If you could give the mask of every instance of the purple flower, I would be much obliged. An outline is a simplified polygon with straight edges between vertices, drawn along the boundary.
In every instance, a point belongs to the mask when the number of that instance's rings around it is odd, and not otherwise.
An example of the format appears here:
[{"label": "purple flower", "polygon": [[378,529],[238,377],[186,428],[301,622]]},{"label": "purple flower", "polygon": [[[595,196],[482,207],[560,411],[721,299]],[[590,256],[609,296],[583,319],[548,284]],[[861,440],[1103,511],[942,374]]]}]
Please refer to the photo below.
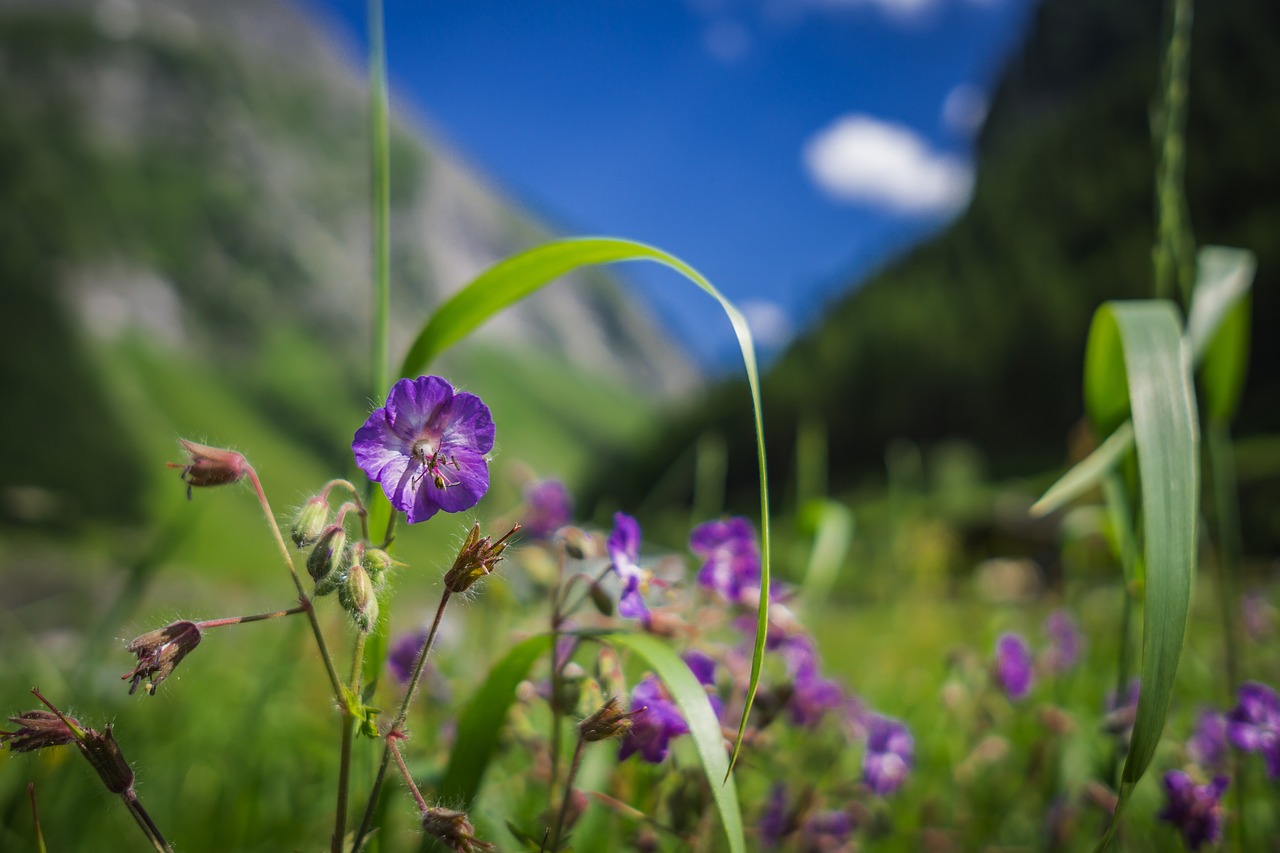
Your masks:
[{"label": "purple flower", "polygon": [[1221,839],[1222,810],[1220,800],[1230,781],[1224,776],[1217,776],[1210,784],[1197,786],[1184,771],[1173,770],[1166,773],[1163,779],[1167,800],[1164,810],[1159,813],[1159,819],[1173,824],[1182,831],[1187,846],[1194,851],[1206,842],[1215,843]]},{"label": "purple flower", "polygon": [[718,593],[731,603],[742,603],[747,590],[758,591],[761,577],[761,556],[754,527],[746,518],[736,517],[730,519],[707,522],[694,529],[690,537],[690,548],[704,561],[696,579],[700,585]]},{"label": "purple flower", "polygon": [[570,522],[573,509],[573,499],[565,485],[558,480],[544,480],[533,485],[526,490],[525,495],[526,506],[522,527],[526,534],[537,539],[549,539],[557,530]]},{"label": "purple flower", "polygon": [[770,797],[765,810],[761,816],[758,827],[760,839],[765,849],[773,849],[778,847],[785,836],[792,830],[785,787],[781,782],[775,782],[771,789]]},{"label": "purple flower", "polygon": [[996,647],[996,669],[997,679],[1010,700],[1019,700],[1029,693],[1034,681],[1034,675],[1030,650],[1026,642],[1018,634],[1006,633],[999,637]]},{"label": "purple flower", "polygon": [[830,850],[837,849],[847,841],[856,826],[853,816],[845,811],[832,810],[813,814],[803,823],[802,832],[809,848],[816,850]]},{"label": "purple flower", "polygon": [[425,644],[428,636],[424,629],[404,634],[397,638],[388,652],[387,665],[392,674],[400,684],[407,684],[411,678],[414,666],[418,655]]},{"label": "purple flower", "polygon": [[489,472],[485,455],[493,448],[495,429],[489,409],[476,395],[456,391],[446,380],[436,376],[424,376],[413,380],[401,378],[392,388],[385,406],[374,411],[355,434],[352,446],[357,464],[371,479],[379,482],[393,507],[406,513],[409,524],[425,521],[438,511],[459,512],[474,507],[489,488]]},{"label": "purple flower", "polygon": [[1280,699],[1272,688],[1256,682],[1247,682],[1238,689],[1239,705],[1227,714],[1227,738],[1233,745],[1245,751],[1262,753],[1269,778],[1274,779],[1280,776]]},{"label": "purple flower", "polygon": [[634,518],[618,511],[615,515],[615,527],[608,539],[606,548],[613,568],[622,583],[622,592],[619,600],[618,613],[625,618],[640,620],[647,623],[650,614],[643,597],[643,591],[647,584],[648,573],[637,565],[640,543],[640,527]]},{"label": "purple flower", "polygon": [[716,660],[709,655],[697,649],[690,649],[683,654],[682,658],[699,682],[707,689],[709,701],[713,711],[718,719],[722,717],[724,710],[723,702],[716,693]]},{"label": "purple flower", "polygon": [[1186,741],[1186,750],[1190,758],[1202,768],[1214,768],[1222,765],[1226,756],[1228,746],[1227,739],[1227,723],[1224,715],[1214,711],[1206,710],[1201,713],[1194,734]]},{"label": "purple flower", "polygon": [[1113,734],[1119,734],[1129,737],[1136,719],[1137,709],[1141,693],[1141,680],[1135,677],[1128,682],[1123,700],[1118,699],[1114,690],[1108,691],[1105,700],[1106,714],[1103,721],[1103,730]]},{"label": "purple flower", "polygon": [[660,763],[668,756],[670,739],[689,732],[688,726],[675,705],[670,700],[654,675],[648,675],[637,685],[632,694],[630,710],[634,712],[644,710],[634,717],[631,730],[623,739],[619,752],[619,761],[624,760],[634,753],[639,752],[642,759],[650,763]]},{"label": "purple flower", "polygon": [[910,733],[902,723],[886,717],[870,716],[868,722],[868,736],[863,765],[864,779],[875,794],[882,796],[892,794],[903,784],[909,772],[914,750],[914,742]]},{"label": "purple flower", "polygon": [[1068,611],[1060,609],[1052,612],[1047,618],[1044,627],[1050,641],[1050,647],[1046,654],[1046,664],[1051,671],[1060,674],[1070,670],[1079,658],[1081,638],[1075,621]]}]

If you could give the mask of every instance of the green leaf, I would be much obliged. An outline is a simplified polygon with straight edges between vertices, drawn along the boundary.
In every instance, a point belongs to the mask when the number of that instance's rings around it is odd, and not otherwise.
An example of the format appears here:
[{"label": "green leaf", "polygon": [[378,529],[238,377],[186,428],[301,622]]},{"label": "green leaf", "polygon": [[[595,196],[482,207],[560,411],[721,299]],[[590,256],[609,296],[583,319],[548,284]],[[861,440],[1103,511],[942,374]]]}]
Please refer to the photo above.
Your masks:
[{"label": "green leaf", "polygon": [[1118,822],[1124,802],[1151,762],[1165,724],[1184,640],[1195,566],[1199,484],[1198,429],[1191,373],[1191,348],[1183,336],[1177,309],[1168,301],[1108,302],[1098,309],[1091,328],[1086,361],[1086,402],[1096,429],[1113,429],[1131,410],[1138,461],[1142,504],[1145,581],[1140,702],[1121,781],[1121,804],[1112,823]]},{"label": "green leaf", "polygon": [[1226,423],[1234,417],[1245,382],[1250,339],[1251,291],[1257,261],[1250,251],[1221,247],[1205,247],[1199,254],[1198,275],[1188,320],[1187,331],[1199,369],[1204,411],[1209,419]]},{"label": "green leaf", "polygon": [[852,512],[841,503],[831,500],[815,500],[804,508],[802,515],[811,515],[815,520],[813,542],[799,594],[800,602],[809,607],[818,607],[827,601],[840,569],[849,551],[854,535],[854,518]]},{"label": "green leaf", "polygon": [[663,682],[687,723],[702,765],[732,853],[745,853],[746,848],[740,808],[734,780],[731,774],[720,723],[712,708],[706,691],[679,655],[662,641],[648,634],[615,633],[600,637],[603,641],[626,648],[642,658]]},{"label": "green leaf", "polygon": [[1133,446],[1134,436],[1132,421],[1126,420],[1100,445],[1088,456],[1074,466],[1047,490],[1043,496],[1029,509],[1033,516],[1043,516],[1063,506],[1101,483],[1104,478]]},{"label": "green leaf", "polygon": [[[501,261],[476,277],[436,310],[425,325],[402,362],[400,376],[411,377],[426,371],[436,357],[495,315],[559,277],[586,266],[631,261],[651,261],[677,271],[717,301],[731,323],[741,351],[752,400],[760,486],[762,557],[761,590],[769,590],[771,571],[771,537],[764,436],[759,377],[753,340],[745,318],[708,280],[681,259],[648,245],[620,239],[597,237],[556,241],[538,246]],[[749,686],[730,762],[730,770],[736,761],[759,682],[768,625],[768,595],[761,595],[757,616],[757,629]],[[379,517],[382,502],[377,494],[371,499],[370,518]]]},{"label": "green leaf", "polygon": [[456,739],[446,768],[440,791],[440,801],[465,809],[473,801],[500,741],[500,733],[514,699],[517,686],[526,678],[535,661],[551,649],[551,637],[547,634],[540,634],[518,643],[493,667],[485,681],[476,691],[458,719]]}]

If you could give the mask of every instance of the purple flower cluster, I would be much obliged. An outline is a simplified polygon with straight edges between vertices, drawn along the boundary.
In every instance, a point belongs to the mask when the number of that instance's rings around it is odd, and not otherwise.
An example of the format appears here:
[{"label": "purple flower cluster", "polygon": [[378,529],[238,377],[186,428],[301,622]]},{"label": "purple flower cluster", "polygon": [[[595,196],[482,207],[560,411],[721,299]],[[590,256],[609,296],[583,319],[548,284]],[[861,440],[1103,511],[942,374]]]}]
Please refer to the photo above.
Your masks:
[{"label": "purple flower cluster", "polygon": [[1174,825],[1181,830],[1188,848],[1195,850],[1205,843],[1213,844],[1221,839],[1222,817],[1221,799],[1229,783],[1226,776],[1218,776],[1207,785],[1197,785],[1184,771],[1174,770],[1166,773],[1163,779],[1166,796],[1166,807],[1157,815],[1160,819]]},{"label": "purple flower cluster", "polygon": [[635,753],[639,753],[642,759],[650,763],[660,763],[667,758],[671,739],[689,732],[688,725],[655,676],[649,674],[633,689],[630,710],[637,715],[633,718],[631,730],[623,737],[619,752],[619,762]]},{"label": "purple flower cluster", "polygon": [[398,510],[406,513],[409,524],[425,521],[441,510],[460,513],[476,505],[490,487],[486,455],[494,447],[495,427],[488,407],[474,394],[456,391],[450,383],[436,375],[396,381],[388,396],[386,405],[375,410],[355,433],[352,448],[358,465],[370,479],[380,483],[389,502]]},{"label": "purple flower cluster", "polygon": [[1227,721],[1223,714],[1207,709],[1200,714],[1194,734],[1186,741],[1186,750],[1189,758],[1202,768],[1214,768],[1224,765],[1228,750],[1227,733]]},{"label": "purple flower cluster", "polygon": [[637,565],[641,536],[639,524],[633,517],[620,512],[615,514],[615,527],[608,539],[606,548],[613,568],[623,585],[618,605],[618,613],[625,618],[635,619],[648,623],[650,613],[643,597],[649,574]]},{"label": "purple flower cluster", "polygon": [[544,480],[530,486],[525,492],[525,510],[522,522],[522,528],[527,535],[535,539],[549,539],[559,529],[571,522],[573,509],[573,498],[566,486],[558,480]]},{"label": "purple flower cluster", "polygon": [[863,765],[864,779],[873,792],[881,796],[892,794],[902,785],[909,773],[914,751],[914,740],[904,724],[890,718],[872,715],[868,722],[868,735]]},{"label": "purple flower cluster", "polygon": [[718,594],[731,603],[749,603],[753,594],[758,594],[761,577],[761,553],[755,530],[751,522],[742,517],[712,521],[701,524],[692,531],[689,543],[691,550],[704,561],[697,575],[699,585]]},{"label": "purple flower cluster", "polygon": [[1044,627],[1049,639],[1049,647],[1045,654],[1045,662],[1048,669],[1052,672],[1059,674],[1069,671],[1079,659],[1081,643],[1081,636],[1075,621],[1068,611],[1061,609],[1053,611],[1047,618]]},{"label": "purple flower cluster", "polygon": [[810,638],[802,634],[796,634],[782,641],[779,650],[793,679],[791,695],[787,705],[789,716],[795,725],[810,728],[818,724],[827,711],[839,708],[843,701],[843,692],[837,682],[822,678],[819,673],[817,652]]},{"label": "purple flower cluster", "polygon": [[1030,648],[1021,636],[1011,633],[1000,635],[996,645],[996,677],[1007,696],[1012,700],[1022,699],[1029,693],[1034,682],[1034,673]]},{"label": "purple flower cluster", "polygon": [[1226,715],[1226,734],[1229,741],[1242,751],[1262,753],[1268,777],[1272,779],[1280,777],[1280,698],[1272,688],[1256,682],[1248,682],[1240,687],[1238,694],[1238,705]]}]

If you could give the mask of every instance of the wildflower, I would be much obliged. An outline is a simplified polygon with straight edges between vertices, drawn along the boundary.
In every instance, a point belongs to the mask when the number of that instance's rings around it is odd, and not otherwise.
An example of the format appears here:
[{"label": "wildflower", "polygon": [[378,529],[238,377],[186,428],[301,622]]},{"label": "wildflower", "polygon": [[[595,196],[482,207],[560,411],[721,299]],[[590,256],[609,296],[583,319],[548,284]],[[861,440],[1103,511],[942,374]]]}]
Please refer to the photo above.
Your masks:
[{"label": "wildflower", "polygon": [[425,521],[440,511],[457,512],[474,507],[489,488],[489,471],[485,455],[493,448],[495,429],[490,412],[477,395],[456,391],[447,381],[434,375],[396,381],[384,407],[376,409],[355,433],[352,446],[357,464],[371,479],[379,482],[392,506],[406,513],[409,524]]},{"label": "wildflower", "polygon": [[1068,611],[1060,609],[1054,611],[1047,617],[1044,628],[1050,640],[1050,647],[1045,656],[1046,665],[1050,671],[1061,674],[1071,669],[1079,658],[1081,639],[1079,631],[1075,621]]},{"label": "wildflower", "polygon": [[723,715],[724,703],[716,693],[716,671],[717,663],[711,656],[697,649],[690,649],[681,656],[699,682],[707,689],[709,701],[718,720]]},{"label": "wildflower", "polygon": [[886,717],[872,716],[868,719],[868,736],[863,765],[864,779],[874,793],[881,796],[892,794],[903,784],[909,772],[914,750],[914,742],[910,733],[902,723]]},{"label": "wildflower", "polygon": [[1188,848],[1196,850],[1205,842],[1212,844],[1221,840],[1222,818],[1221,798],[1229,783],[1227,776],[1217,776],[1210,784],[1198,785],[1183,771],[1173,770],[1166,773],[1163,779],[1167,800],[1164,810],[1159,813],[1159,819],[1171,823],[1181,830]]},{"label": "wildflower", "polygon": [[677,708],[667,696],[661,685],[653,675],[648,675],[638,684],[632,694],[631,711],[635,713],[631,730],[623,739],[619,753],[619,761],[624,760],[634,753],[639,752],[643,760],[655,764],[663,762],[668,754],[671,739],[689,732],[688,726]]},{"label": "wildflower", "polygon": [[32,692],[49,710],[31,711],[9,719],[21,726],[16,732],[0,732],[0,746],[7,741],[13,751],[27,752],[74,742],[81,753],[93,768],[108,790],[118,795],[131,791],[134,779],[132,770],[119,748],[112,732],[112,727],[107,724],[105,734],[81,726],[78,720],[64,715],[33,687]]},{"label": "wildflower", "polygon": [[758,829],[762,846],[766,849],[778,848],[785,836],[794,830],[794,816],[789,812],[785,787],[781,782],[775,782],[772,788],[767,806],[760,819]]},{"label": "wildflower", "polygon": [[209,487],[229,484],[239,481],[251,470],[247,460],[239,453],[230,450],[210,447],[183,439],[178,440],[190,458],[185,466],[179,463],[166,463],[171,468],[182,468],[181,477],[188,486],[187,493],[190,500],[192,487]]},{"label": "wildflower", "polygon": [[1018,634],[1006,633],[998,639],[996,649],[996,676],[1002,688],[1011,700],[1021,699],[1029,693],[1034,680],[1030,650],[1026,642]]},{"label": "wildflower", "polygon": [[633,718],[645,712],[639,709],[624,713],[618,709],[618,700],[614,697],[610,697],[599,710],[580,722],[579,731],[583,740],[589,742],[596,742],[626,735],[634,727]]},{"label": "wildflower", "polygon": [[838,850],[851,836],[856,824],[852,815],[846,811],[830,810],[813,814],[802,825],[802,834],[808,844],[806,849],[821,850]]},{"label": "wildflower", "polygon": [[451,593],[463,593],[480,579],[491,574],[501,560],[510,538],[522,528],[517,523],[495,543],[488,536],[480,537],[480,526],[477,521],[469,532],[450,570],[445,574],[444,584]]},{"label": "wildflower", "polygon": [[743,603],[745,593],[749,590],[759,591],[761,575],[761,556],[754,527],[746,518],[735,517],[730,519],[707,522],[694,529],[690,537],[690,548],[704,561],[696,579],[700,585],[719,594],[731,603]]},{"label": "wildflower", "polygon": [[388,653],[387,664],[394,678],[402,685],[409,682],[418,656],[426,643],[428,635],[424,629],[404,634],[395,640]]},{"label": "wildflower", "polygon": [[618,605],[618,613],[623,617],[647,622],[651,616],[643,597],[643,592],[647,585],[649,574],[637,565],[640,543],[640,527],[634,518],[618,511],[615,515],[615,526],[607,541],[606,548],[613,568],[622,583],[622,591]]},{"label": "wildflower", "polygon": [[1237,747],[1245,751],[1262,753],[1266,766],[1268,778],[1274,779],[1280,776],[1280,698],[1272,688],[1256,682],[1247,682],[1238,689],[1239,705],[1227,714],[1227,738]]},{"label": "wildflower", "polygon": [[496,849],[493,845],[478,839],[475,834],[475,830],[465,813],[440,807],[429,807],[423,810],[421,817],[423,828],[426,833],[440,842],[446,849],[455,853],[475,853],[475,851],[491,851]]},{"label": "wildflower", "polygon": [[71,726],[79,727],[78,721],[73,718],[65,718],[51,711],[35,710],[8,718],[10,722],[18,724],[19,728],[15,731],[0,731],[0,746],[7,743],[13,752],[31,752],[43,748],[64,745],[76,739]]},{"label": "wildflower", "polygon": [[147,694],[154,695],[156,687],[173,673],[178,665],[199,643],[202,637],[200,627],[192,622],[183,620],[144,634],[134,639],[127,647],[127,651],[137,656],[138,664],[134,669],[122,676],[122,680],[131,679],[130,694],[135,692],[140,683],[145,683]]},{"label": "wildflower", "polygon": [[544,480],[533,485],[525,491],[526,508],[523,521],[523,527],[532,538],[539,539],[549,539],[559,529],[569,523],[572,517],[573,505],[572,496],[564,484],[556,480]]},{"label": "wildflower", "polygon": [[1201,712],[1193,735],[1186,741],[1186,750],[1190,758],[1202,768],[1210,768],[1222,766],[1227,753],[1227,720],[1223,714],[1209,710]]},{"label": "wildflower", "polygon": [[792,676],[792,688],[787,704],[788,712],[793,724],[804,727],[816,726],[827,711],[839,708],[843,700],[843,693],[838,683],[821,677],[819,673],[817,652],[810,638],[802,634],[795,634],[785,639],[779,646],[779,652],[783,657]]}]

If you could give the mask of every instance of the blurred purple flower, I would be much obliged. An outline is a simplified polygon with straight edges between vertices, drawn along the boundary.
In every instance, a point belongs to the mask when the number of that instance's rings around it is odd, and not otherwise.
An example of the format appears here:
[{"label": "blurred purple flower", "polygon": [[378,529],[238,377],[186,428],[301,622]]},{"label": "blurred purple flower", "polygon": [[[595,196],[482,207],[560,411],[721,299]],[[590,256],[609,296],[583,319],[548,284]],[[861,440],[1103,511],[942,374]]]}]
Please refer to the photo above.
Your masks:
[{"label": "blurred purple flower", "polygon": [[1021,636],[1007,632],[999,637],[996,647],[996,672],[998,681],[1008,697],[1012,700],[1019,700],[1029,693],[1034,681],[1034,674],[1029,646]]},{"label": "blurred purple flower", "polygon": [[707,689],[709,701],[717,719],[723,716],[724,704],[716,692],[716,660],[709,655],[697,649],[689,649],[681,656],[701,685]]},{"label": "blurred purple flower", "polygon": [[1173,770],[1164,774],[1163,783],[1166,793],[1166,806],[1158,815],[1159,819],[1173,824],[1182,831],[1187,846],[1195,851],[1205,842],[1212,844],[1220,841],[1222,819],[1221,798],[1229,783],[1227,776],[1217,776],[1210,784],[1199,786],[1183,771]]},{"label": "blurred purple flower", "polygon": [[525,491],[525,509],[522,527],[526,534],[536,539],[549,539],[556,531],[571,522],[573,507],[573,498],[566,486],[558,480],[545,480],[534,484]]},{"label": "blurred purple flower", "polygon": [[811,639],[804,634],[793,634],[781,642],[777,647],[792,677],[792,691],[787,706],[793,724],[808,728],[818,724],[826,712],[841,707],[844,698],[842,689],[838,683],[820,676],[816,649]]},{"label": "blurred purple flower", "polygon": [[411,678],[413,669],[418,655],[425,644],[428,636],[424,629],[403,634],[394,641],[388,653],[387,665],[394,678],[401,684],[407,684]]},{"label": "blurred purple flower", "polygon": [[1194,732],[1186,743],[1186,750],[1190,758],[1202,768],[1215,768],[1223,765],[1228,750],[1227,733],[1227,723],[1224,714],[1206,709],[1200,715]]},{"label": "blurred purple flower", "polygon": [[667,757],[671,739],[689,732],[688,725],[655,676],[649,674],[637,685],[632,694],[630,710],[634,712],[644,710],[633,718],[632,728],[622,740],[618,758],[624,760],[634,753],[639,752],[643,760],[652,763],[661,763]]},{"label": "blurred purple flower", "polygon": [[780,782],[774,782],[767,805],[761,816],[758,826],[760,840],[764,849],[774,849],[778,847],[785,836],[791,831],[785,785]]},{"label": "blurred purple flower", "polygon": [[1128,682],[1123,700],[1117,698],[1115,690],[1109,690],[1105,698],[1105,708],[1106,712],[1103,722],[1103,730],[1113,734],[1120,734],[1128,738],[1136,719],[1137,708],[1141,693],[1141,680],[1135,677]]},{"label": "blurred purple flower", "polygon": [[870,716],[867,721],[868,735],[863,765],[864,779],[875,794],[882,796],[892,794],[903,784],[909,772],[914,750],[914,742],[910,733],[903,724],[893,719],[879,716]]},{"label": "blurred purple flower", "polygon": [[1280,776],[1280,698],[1272,688],[1257,682],[1248,682],[1240,687],[1238,694],[1239,704],[1227,714],[1227,738],[1233,745],[1245,751],[1262,753],[1269,778],[1274,779]]},{"label": "blurred purple flower", "polygon": [[639,524],[634,518],[618,511],[615,515],[615,527],[607,541],[607,551],[613,567],[623,585],[618,607],[618,614],[626,618],[648,622],[650,614],[643,597],[643,590],[647,582],[648,573],[637,565],[641,536]]},{"label": "blurred purple flower", "polygon": [[832,850],[838,848],[846,842],[852,834],[856,824],[852,815],[846,811],[832,810],[813,814],[803,823],[802,832],[808,849],[821,850]]},{"label": "blurred purple flower", "polygon": [[358,465],[370,479],[379,482],[393,507],[406,513],[409,524],[425,521],[440,511],[461,512],[476,505],[489,488],[489,471],[485,455],[494,447],[495,429],[489,409],[475,394],[457,392],[449,382],[435,375],[397,381],[388,395],[386,406],[376,409],[355,433],[352,448]]},{"label": "blurred purple flower", "polygon": [[1071,669],[1079,659],[1081,639],[1077,624],[1069,612],[1063,609],[1053,611],[1047,618],[1044,627],[1050,643],[1045,660],[1050,671],[1061,674]]},{"label": "blurred purple flower", "polygon": [[742,603],[747,590],[758,591],[761,577],[761,556],[755,530],[751,522],[742,517],[712,521],[700,525],[692,531],[689,544],[692,551],[704,560],[697,577],[700,585],[719,594],[731,603]]}]

